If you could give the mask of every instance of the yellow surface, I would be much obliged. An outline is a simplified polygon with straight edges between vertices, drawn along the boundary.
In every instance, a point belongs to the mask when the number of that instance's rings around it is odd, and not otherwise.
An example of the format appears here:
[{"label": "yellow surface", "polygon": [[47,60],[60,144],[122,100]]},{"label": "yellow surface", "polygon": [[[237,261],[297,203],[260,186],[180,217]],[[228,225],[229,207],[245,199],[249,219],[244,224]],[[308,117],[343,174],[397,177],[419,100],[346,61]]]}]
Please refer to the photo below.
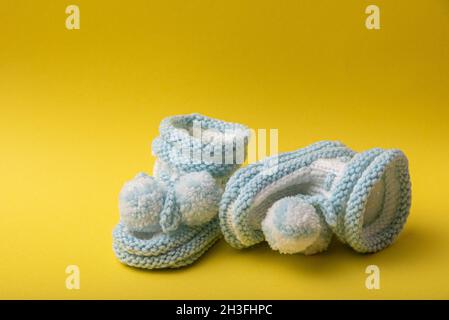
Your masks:
[{"label": "yellow surface", "polygon": [[[143,298],[449,298],[449,4],[448,0],[410,1],[264,1],[260,0],[194,1],[77,1],[81,12],[81,29],[70,31],[65,28],[65,9],[71,1],[0,1],[0,251],[0,298]],[[154,161],[150,153],[150,142],[156,136],[159,122],[165,115],[198,112],[231,121],[244,123],[253,128],[279,128],[279,151],[293,150],[322,139],[340,140],[357,151],[377,146],[401,148],[409,157],[413,191],[411,215],[404,231],[393,246],[376,255],[361,255],[335,242],[327,253],[310,257],[281,255],[262,245],[243,251],[234,250],[222,241],[191,267],[173,271],[141,271],[121,265],[111,251],[111,231],[118,219],[117,195],[123,183],[140,170],[151,171]],[[381,30],[365,29],[365,7],[373,2],[381,8]],[[377,264],[381,271],[381,290],[368,291],[365,287],[365,266]],[[67,290],[65,268],[71,264],[79,265],[81,274],[81,290]]]}]

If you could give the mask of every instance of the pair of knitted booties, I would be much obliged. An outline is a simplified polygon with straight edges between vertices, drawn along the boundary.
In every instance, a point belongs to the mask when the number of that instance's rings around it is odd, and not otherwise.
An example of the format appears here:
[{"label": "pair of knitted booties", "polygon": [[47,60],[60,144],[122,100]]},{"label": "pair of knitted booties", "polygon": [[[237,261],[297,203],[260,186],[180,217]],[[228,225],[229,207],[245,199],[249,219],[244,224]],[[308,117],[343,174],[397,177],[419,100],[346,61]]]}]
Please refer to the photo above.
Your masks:
[{"label": "pair of knitted booties", "polygon": [[409,212],[411,197],[407,158],[400,150],[373,149],[358,154],[338,142],[319,142],[293,152],[273,156],[239,169],[245,158],[250,131],[243,125],[221,121],[197,114],[170,117],[162,121],[159,136],[153,142],[152,148],[157,160],[152,177],[141,173],[125,184],[119,195],[120,222],[113,231],[113,248],[118,259],[128,265],[149,269],[181,267],[194,262],[223,235],[226,241],[235,248],[244,248],[266,240],[271,248],[282,253],[294,253],[313,254],[326,250],[334,234],[358,252],[376,252],[390,245],[402,230]]}]

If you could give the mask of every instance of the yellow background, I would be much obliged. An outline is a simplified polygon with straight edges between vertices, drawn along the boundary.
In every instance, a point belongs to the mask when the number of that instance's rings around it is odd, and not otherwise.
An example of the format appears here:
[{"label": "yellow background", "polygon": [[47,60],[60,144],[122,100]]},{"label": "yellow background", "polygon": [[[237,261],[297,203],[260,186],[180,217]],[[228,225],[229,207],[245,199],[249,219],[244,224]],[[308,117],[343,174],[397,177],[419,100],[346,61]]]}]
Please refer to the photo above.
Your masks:
[{"label": "yellow background", "polygon": [[[449,298],[449,0],[412,1],[298,1],[227,0],[153,1],[33,1],[1,0],[0,8],[0,298],[123,298],[127,299],[180,298]],[[168,271],[143,271],[121,265],[114,257],[111,247],[111,232],[118,219],[117,195],[123,183],[140,171],[151,171],[154,160],[150,152],[150,142],[156,136],[159,122],[164,116],[197,112],[231,121],[241,122],[253,128],[278,128],[280,151],[292,150],[322,139],[340,140],[358,151],[374,147],[401,148],[409,158],[413,189],[412,211],[404,232],[392,247],[373,255],[360,255],[335,241],[328,252],[313,257],[280,255],[263,245],[237,252],[222,240],[192,267]],[[82,29],[70,31],[65,28],[65,7],[71,4],[80,5]],[[370,291],[365,288],[365,266],[375,264],[381,268],[381,290]],[[381,8],[381,30],[365,29],[365,7],[375,3]],[[65,267],[70,264],[79,265],[81,273],[81,289],[69,291],[65,286]]]}]

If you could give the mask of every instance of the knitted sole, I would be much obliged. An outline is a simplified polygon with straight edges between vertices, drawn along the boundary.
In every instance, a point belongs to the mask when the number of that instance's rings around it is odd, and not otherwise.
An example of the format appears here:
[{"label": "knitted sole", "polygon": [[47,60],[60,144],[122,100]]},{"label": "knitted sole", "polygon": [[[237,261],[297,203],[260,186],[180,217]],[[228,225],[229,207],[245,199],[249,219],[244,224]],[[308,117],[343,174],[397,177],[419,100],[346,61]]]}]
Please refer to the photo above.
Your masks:
[{"label": "knitted sole", "polygon": [[400,150],[382,150],[370,155],[368,161],[364,164],[365,170],[355,170],[357,162],[353,161],[354,165],[347,169],[345,176],[353,176],[343,181],[345,191],[340,195],[335,197],[333,201],[338,198],[348,200],[343,204],[338,206],[345,209],[339,213],[339,227],[335,229],[339,237],[346,242],[358,252],[376,252],[381,250],[393,243],[405,225],[411,207],[411,186],[408,168],[408,160]]},{"label": "knitted sole", "polygon": [[123,263],[131,266],[148,269],[167,268],[175,268],[187,265],[192,263],[196,260],[216,242],[221,236],[220,230],[216,219],[210,222],[207,225],[195,228],[185,227],[180,231],[175,234],[169,235],[162,233],[156,235],[149,239],[141,239],[128,232],[121,224],[117,225],[113,232],[113,249],[118,259]]}]

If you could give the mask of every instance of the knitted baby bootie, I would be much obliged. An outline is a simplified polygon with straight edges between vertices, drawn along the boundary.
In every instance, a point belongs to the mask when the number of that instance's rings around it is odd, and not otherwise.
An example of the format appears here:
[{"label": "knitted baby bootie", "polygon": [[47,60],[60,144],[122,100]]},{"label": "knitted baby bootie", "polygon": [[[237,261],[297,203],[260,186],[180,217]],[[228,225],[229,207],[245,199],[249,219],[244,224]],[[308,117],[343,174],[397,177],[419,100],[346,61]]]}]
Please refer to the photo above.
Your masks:
[{"label": "knitted baby bootie", "polygon": [[157,159],[152,177],[144,173],[138,174],[135,178],[124,185],[119,195],[120,222],[113,231],[113,248],[116,255],[121,262],[132,266],[149,269],[160,268],[174,268],[188,265],[200,257],[221,235],[218,220],[218,208],[224,185],[232,173],[244,162],[249,135],[249,130],[243,125],[221,121],[197,114],[168,117],[161,122],[159,130],[160,134],[153,142],[152,150]]},{"label": "knitted baby bootie", "polygon": [[374,149],[361,153],[355,153],[339,142],[319,142],[303,149],[269,158],[241,169],[229,180],[222,198],[219,215],[221,228],[227,242],[237,248],[244,248],[266,240],[273,249],[283,253],[297,253],[312,254],[326,250],[334,233],[343,241],[359,252],[375,252],[383,249],[393,243],[402,229],[409,213],[411,199],[410,182],[407,159],[401,151]]}]

